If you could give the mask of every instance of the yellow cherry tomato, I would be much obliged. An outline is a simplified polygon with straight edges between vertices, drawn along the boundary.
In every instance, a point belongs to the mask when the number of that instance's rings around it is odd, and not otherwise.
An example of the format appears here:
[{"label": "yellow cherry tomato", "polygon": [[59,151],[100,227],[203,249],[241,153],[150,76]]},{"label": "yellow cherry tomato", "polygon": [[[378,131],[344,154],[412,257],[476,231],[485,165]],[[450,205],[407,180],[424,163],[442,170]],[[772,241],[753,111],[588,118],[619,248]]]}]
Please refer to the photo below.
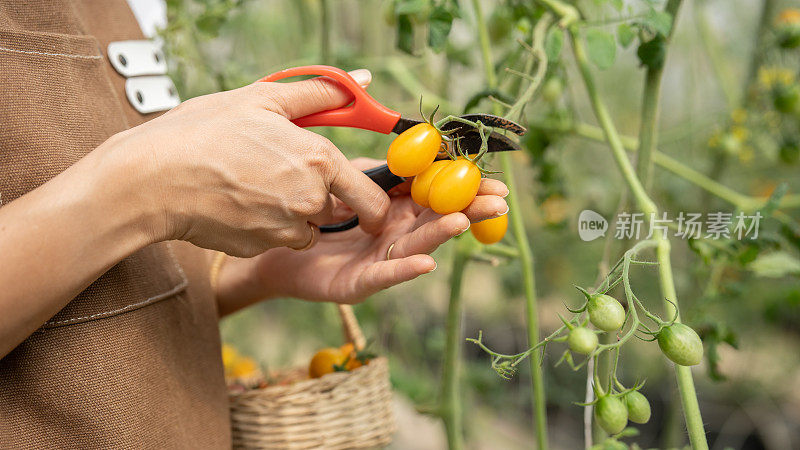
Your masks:
[{"label": "yellow cherry tomato", "polygon": [[352,357],[346,362],[345,367],[346,371],[351,371],[358,368],[362,366],[363,364],[358,358],[354,357]]},{"label": "yellow cherry tomato", "polygon": [[309,376],[312,378],[318,378],[322,376],[337,371],[336,366],[341,366],[345,361],[346,357],[340,349],[336,348],[324,348],[316,353],[311,360],[309,366]]},{"label": "yellow cherry tomato", "polygon": [[800,9],[788,8],[780,12],[776,21],[776,22],[780,24],[800,24]]},{"label": "yellow cherry tomato", "polygon": [[240,358],[231,368],[230,375],[234,378],[244,378],[252,376],[257,375],[259,370],[257,365],[255,361],[250,358]]},{"label": "yellow cherry tomato", "polygon": [[459,159],[449,163],[438,172],[431,183],[428,199],[431,209],[440,214],[448,214],[460,211],[467,207],[475,197],[478,191],[481,179],[481,173],[476,164],[466,159]]},{"label": "yellow cherry tomato", "polygon": [[426,208],[430,206],[428,199],[431,183],[436,175],[447,165],[452,161],[448,159],[447,160],[435,161],[426,169],[414,178],[411,185],[411,198],[419,205]]},{"label": "yellow cherry tomato", "polygon": [[355,353],[355,348],[353,343],[347,343],[339,347],[340,352],[346,357],[351,355]]},{"label": "yellow cherry tomato", "polygon": [[431,165],[440,149],[442,141],[442,137],[438,130],[429,123],[420,123],[400,134],[391,144],[387,153],[387,163],[391,172],[397,176],[408,177],[418,175]]},{"label": "yellow cherry tomato", "polygon": [[508,214],[498,217],[471,224],[470,229],[474,237],[480,242],[484,244],[493,244],[499,242],[504,236],[508,227]]}]

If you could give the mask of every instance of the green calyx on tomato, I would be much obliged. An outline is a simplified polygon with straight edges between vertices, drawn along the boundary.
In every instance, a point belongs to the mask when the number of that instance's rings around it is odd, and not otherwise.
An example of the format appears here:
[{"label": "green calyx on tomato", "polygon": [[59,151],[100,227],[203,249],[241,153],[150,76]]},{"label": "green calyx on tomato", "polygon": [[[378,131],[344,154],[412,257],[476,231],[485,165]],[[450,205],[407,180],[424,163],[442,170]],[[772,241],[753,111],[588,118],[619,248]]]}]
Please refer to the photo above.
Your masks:
[{"label": "green calyx on tomato", "polygon": [[605,294],[601,294],[591,296],[586,307],[589,317],[590,322],[599,329],[608,332],[612,332],[620,329],[623,325],[625,321],[625,311],[621,304],[614,298]]},{"label": "green calyx on tomato", "polygon": [[[404,177],[414,176],[411,187],[411,198],[420,206],[429,207],[439,214],[449,214],[463,210],[472,202],[477,194],[483,173],[488,173],[477,164],[488,149],[488,140],[487,127],[480,122],[473,122],[461,117],[448,116],[434,124],[433,120],[437,109],[427,119],[422,112],[422,105],[420,101],[420,113],[426,121],[410,128],[398,136],[391,144],[387,154],[387,165],[393,174]],[[480,151],[473,155],[469,155],[459,146],[459,138],[452,138],[447,135],[455,130],[443,131],[442,127],[451,121],[476,128],[482,139]],[[507,218],[499,218],[477,228],[482,231],[473,232],[477,239],[485,243],[493,243],[501,240],[507,227]],[[442,149],[446,150],[449,160],[434,161]]]},{"label": "green calyx on tomato", "polygon": [[432,122],[439,107],[434,109],[430,116],[426,118],[422,110],[422,98],[420,98],[420,114],[424,121],[406,130],[393,140],[387,153],[387,165],[393,174],[403,177],[409,177],[418,175],[427,169],[434,161],[439,152],[444,148],[443,137],[447,134]]},{"label": "green calyx on tomato", "polygon": [[691,366],[699,364],[702,360],[703,356],[703,344],[698,334],[690,327],[681,323],[676,322],[669,325],[664,326],[658,333],[656,337],[659,346],[664,355],[676,364],[686,366]]},{"label": "green calyx on tomato", "polygon": [[567,341],[570,349],[571,350],[577,353],[587,355],[593,352],[598,347],[598,337],[593,331],[585,327],[574,327],[569,333]]}]

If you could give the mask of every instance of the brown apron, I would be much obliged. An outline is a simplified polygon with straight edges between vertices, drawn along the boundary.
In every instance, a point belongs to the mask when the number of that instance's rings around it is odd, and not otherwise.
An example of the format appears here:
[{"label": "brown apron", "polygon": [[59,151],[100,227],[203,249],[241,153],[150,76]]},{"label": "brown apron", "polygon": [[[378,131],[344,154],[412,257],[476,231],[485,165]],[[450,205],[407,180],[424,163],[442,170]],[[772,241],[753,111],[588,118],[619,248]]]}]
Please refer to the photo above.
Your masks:
[{"label": "brown apron", "polygon": [[[220,358],[217,309],[209,288],[207,259],[199,249],[182,242],[164,242],[144,248],[113,267],[15,349],[0,360],[0,448],[224,448],[230,446],[227,399]],[[124,95],[124,78],[115,72],[105,57],[108,42],[144,38],[125,0],[0,0],[0,198],[5,204],[36,188],[73,164],[112,135],[152,118],[135,112]]]}]

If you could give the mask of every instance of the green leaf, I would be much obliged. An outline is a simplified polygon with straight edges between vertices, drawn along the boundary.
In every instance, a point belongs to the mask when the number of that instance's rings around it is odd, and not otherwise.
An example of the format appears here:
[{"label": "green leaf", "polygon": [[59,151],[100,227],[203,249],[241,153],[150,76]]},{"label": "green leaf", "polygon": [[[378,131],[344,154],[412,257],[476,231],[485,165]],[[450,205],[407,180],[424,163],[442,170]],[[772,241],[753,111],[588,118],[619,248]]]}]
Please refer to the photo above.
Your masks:
[{"label": "green leaf", "polygon": [[643,23],[653,32],[665,37],[669,35],[672,25],[672,17],[669,13],[652,9],[643,17]]},{"label": "green leaf", "polygon": [[545,41],[545,52],[549,61],[553,62],[558,60],[563,44],[564,36],[564,32],[561,28],[553,27],[547,33]]},{"label": "green leaf", "polygon": [[412,54],[413,52],[413,44],[414,40],[413,25],[408,15],[398,16],[397,29],[397,40],[396,42],[397,48],[407,53]]},{"label": "green leaf", "polygon": [[642,65],[654,70],[658,69],[663,66],[666,55],[666,39],[660,35],[658,35],[651,40],[641,44],[637,50],[637,54]]},{"label": "green leaf", "polygon": [[626,48],[632,43],[636,36],[634,30],[630,25],[624,23],[617,26],[617,39],[620,44],[623,48]]},{"label": "green leaf", "polygon": [[208,11],[200,16],[196,21],[196,27],[200,32],[208,37],[214,38],[218,36],[220,28],[225,20],[225,16],[215,11]]},{"label": "green leaf", "polygon": [[615,60],[616,54],[616,43],[613,36],[609,33],[598,29],[588,29],[585,36],[586,41],[588,56],[591,61],[600,69],[606,69],[612,66]]},{"label": "green leaf", "polygon": [[452,23],[454,19],[454,15],[445,6],[439,5],[432,10],[429,20],[429,33],[428,37],[429,45],[435,52],[439,52],[444,49],[447,43],[447,39],[452,27]]},{"label": "green leaf", "polygon": [[774,252],[759,256],[759,257],[749,265],[749,269],[757,276],[767,278],[780,278],[789,275],[800,275],[800,261],[794,256],[788,253],[780,251]]}]

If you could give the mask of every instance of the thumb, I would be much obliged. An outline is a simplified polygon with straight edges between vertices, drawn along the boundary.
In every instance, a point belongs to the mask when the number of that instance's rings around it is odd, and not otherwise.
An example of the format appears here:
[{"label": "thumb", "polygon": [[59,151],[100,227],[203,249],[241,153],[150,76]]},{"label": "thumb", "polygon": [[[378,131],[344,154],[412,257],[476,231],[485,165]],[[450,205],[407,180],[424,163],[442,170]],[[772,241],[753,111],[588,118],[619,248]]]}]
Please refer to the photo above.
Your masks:
[{"label": "thumb", "polygon": [[[277,107],[277,112],[291,120],[318,112],[339,108],[347,105],[353,100],[353,96],[348,90],[332,79],[325,77],[320,77],[312,79],[289,83],[264,83],[272,84],[271,97]],[[364,87],[368,86],[372,77],[370,71],[366,69],[357,69],[347,73],[360,85]]]}]

